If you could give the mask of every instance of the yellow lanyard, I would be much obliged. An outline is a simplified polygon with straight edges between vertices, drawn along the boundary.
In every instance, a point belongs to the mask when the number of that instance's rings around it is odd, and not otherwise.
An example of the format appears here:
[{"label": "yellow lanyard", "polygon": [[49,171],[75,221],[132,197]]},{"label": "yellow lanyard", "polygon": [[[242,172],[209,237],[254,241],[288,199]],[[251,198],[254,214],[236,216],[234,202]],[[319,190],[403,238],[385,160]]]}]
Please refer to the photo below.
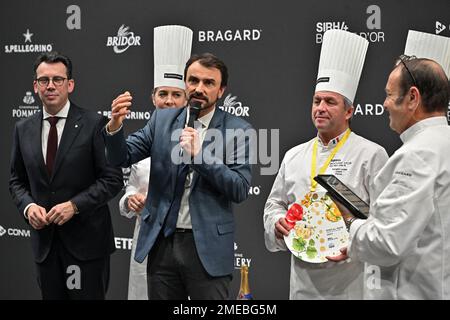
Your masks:
[{"label": "yellow lanyard", "polygon": [[[345,143],[349,136],[351,132],[352,131],[348,128],[345,133],[343,137],[334,148],[331,153],[328,157],[323,166],[322,166],[319,171],[319,175],[320,174],[326,173],[325,172],[335,155]],[[315,141],[314,141],[312,157],[311,174],[310,178],[311,182],[311,191],[314,192],[317,186],[317,182],[313,179],[316,175],[317,159],[318,139],[317,137]]]}]

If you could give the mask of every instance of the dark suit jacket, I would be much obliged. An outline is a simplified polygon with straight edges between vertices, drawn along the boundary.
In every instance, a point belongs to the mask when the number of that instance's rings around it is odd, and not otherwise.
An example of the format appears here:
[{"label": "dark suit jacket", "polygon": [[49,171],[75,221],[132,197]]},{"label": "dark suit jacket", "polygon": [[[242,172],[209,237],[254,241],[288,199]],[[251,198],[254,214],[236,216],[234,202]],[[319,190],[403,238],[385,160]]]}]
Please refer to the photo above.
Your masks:
[{"label": "dark suit jacket", "polygon": [[[242,119],[216,108],[215,113],[210,123],[202,148],[204,163],[190,165],[194,172],[189,201],[190,213],[196,247],[203,266],[211,276],[222,276],[231,274],[234,267],[234,237],[235,225],[231,202],[240,202],[247,199],[251,181],[251,169],[248,151],[237,164],[233,161],[238,150],[249,149],[249,140],[245,139],[233,144],[234,139],[229,136],[218,146],[229,146],[227,154],[214,154],[208,149],[211,145],[208,137],[208,133],[220,133],[223,138],[227,129],[251,129],[250,125]],[[142,213],[142,222],[136,250],[135,260],[142,262],[152,248],[161,229],[173,199],[178,171],[171,158],[172,154],[176,159],[179,154],[179,137],[186,120],[186,108],[181,109],[166,109],[156,110],[146,126],[132,135],[125,141],[123,129],[111,137],[105,133],[107,157],[112,164],[127,167],[151,155],[150,185],[145,207]]]},{"label": "dark suit jacket", "polygon": [[31,229],[32,246],[36,262],[42,262],[47,256],[56,232],[67,250],[79,260],[88,260],[104,257],[114,251],[114,239],[110,214],[107,202],[117,194],[123,186],[122,174],[121,169],[107,165],[104,149],[104,143],[101,133],[101,129],[105,124],[107,119],[94,112],[80,108],[71,103],[61,140],[57,152],[53,174],[49,177],[45,166],[41,141],[42,113],[40,112],[15,124],[11,158],[11,171],[9,187],[13,200],[22,216],[26,206],[31,203],[35,203],[45,208],[48,212],[54,205],[70,200],[74,202],[80,211],[62,226],[51,224],[40,230]]}]

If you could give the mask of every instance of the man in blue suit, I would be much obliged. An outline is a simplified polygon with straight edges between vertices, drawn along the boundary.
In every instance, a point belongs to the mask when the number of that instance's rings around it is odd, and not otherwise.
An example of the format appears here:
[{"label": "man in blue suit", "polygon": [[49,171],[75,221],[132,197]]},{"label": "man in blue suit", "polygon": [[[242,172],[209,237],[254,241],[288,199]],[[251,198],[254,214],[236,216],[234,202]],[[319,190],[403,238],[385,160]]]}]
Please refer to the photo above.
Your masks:
[{"label": "man in blue suit", "polygon": [[249,148],[250,142],[245,135],[253,129],[247,122],[217,108],[216,103],[222,96],[227,85],[228,73],[226,65],[211,53],[192,56],[188,61],[183,75],[166,74],[171,77],[184,77],[186,84],[186,93],[191,105],[201,104],[198,120],[192,128],[188,126],[192,108],[156,110],[145,127],[131,135],[125,140],[122,123],[131,105],[131,98],[127,92],[113,101],[111,118],[104,131],[108,161],[125,168],[151,155],[152,161],[149,191],[142,217],[142,223],[136,250],[135,260],[141,263],[148,254],[147,268],[149,299],[228,299],[229,285],[232,277],[234,254],[234,235],[235,225],[231,202],[240,203],[248,197],[251,179]]}]

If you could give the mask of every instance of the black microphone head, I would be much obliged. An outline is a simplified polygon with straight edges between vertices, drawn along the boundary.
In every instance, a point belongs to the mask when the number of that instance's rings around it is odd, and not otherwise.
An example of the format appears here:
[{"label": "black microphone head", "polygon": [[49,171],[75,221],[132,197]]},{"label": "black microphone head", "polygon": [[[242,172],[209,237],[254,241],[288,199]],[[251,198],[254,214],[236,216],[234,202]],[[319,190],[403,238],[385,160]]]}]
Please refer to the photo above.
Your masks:
[{"label": "black microphone head", "polygon": [[198,118],[199,114],[201,110],[201,102],[199,101],[194,101],[190,104],[189,109],[189,119],[188,126],[190,127],[194,127],[194,123]]}]

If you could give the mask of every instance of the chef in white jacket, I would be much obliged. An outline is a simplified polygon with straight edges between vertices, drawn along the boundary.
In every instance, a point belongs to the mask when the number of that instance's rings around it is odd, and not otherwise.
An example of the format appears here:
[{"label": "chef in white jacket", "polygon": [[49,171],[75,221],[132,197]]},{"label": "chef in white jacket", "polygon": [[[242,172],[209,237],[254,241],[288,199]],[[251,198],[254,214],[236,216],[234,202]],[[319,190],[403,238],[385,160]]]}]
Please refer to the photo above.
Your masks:
[{"label": "chef in white jacket", "polygon": [[[192,30],[183,26],[169,25],[154,28],[154,87],[152,95],[153,104],[157,108],[179,108],[185,106],[187,101],[185,92],[184,71],[185,64],[191,55],[192,37]],[[136,221],[133,236],[129,278],[128,295],[128,300],[148,300],[147,285],[147,258],[141,263],[136,262],[134,258],[135,250],[141,222],[140,213],[145,204],[149,182],[151,159],[147,158],[137,163],[132,165],[128,183],[125,193],[119,202],[120,212],[123,216],[130,218],[136,217]],[[131,106],[132,95],[126,91],[115,99],[115,103],[125,104]]]},{"label": "chef in white jacket", "polygon": [[[317,131],[317,136],[310,140],[291,149],[286,153],[265,206],[264,213],[265,243],[268,251],[287,250],[283,237],[287,235],[290,229],[285,218],[286,212],[291,204],[303,198],[309,191],[322,189],[311,179],[315,174],[322,173],[333,174],[346,184],[364,200],[369,203],[373,198],[370,192],[370,187],[375,176],[388,159],[386,151],[380,146],[352,132],[349,127],[349,121],[353,114],[353,103],[363,66],[369,41],[355,34],[340,30],[329,30],[324,35],[321,51],[317,82],[312,107],[312,119]],[[328,262],[316,264],[305,262],[291,254],[290,299],[361,299],[363,288],[363,264],[357,261],[347,261],[343,263]]]},{"label": "chef in white jacket", "polygon": [[[389,76],[386,86],[386,97],[384,105],[390,116],[390,127],[399,134],[403,144],[392,156],[376,178],[374,186],[376,200],[371,203],[369,220],[354,220],[350,227],[351,240],[347,252],[351,258],[366,262],[371,271],[366,280],[365,298],[372,299],[450,299],[450,162],[448,154],[450,147],[450,131],[447,116],[449,102],[450,46],[450,38],[410,31],[405,52],[422,58],[401,56]],[[436,61],[427,59],[432,56]]]}]

